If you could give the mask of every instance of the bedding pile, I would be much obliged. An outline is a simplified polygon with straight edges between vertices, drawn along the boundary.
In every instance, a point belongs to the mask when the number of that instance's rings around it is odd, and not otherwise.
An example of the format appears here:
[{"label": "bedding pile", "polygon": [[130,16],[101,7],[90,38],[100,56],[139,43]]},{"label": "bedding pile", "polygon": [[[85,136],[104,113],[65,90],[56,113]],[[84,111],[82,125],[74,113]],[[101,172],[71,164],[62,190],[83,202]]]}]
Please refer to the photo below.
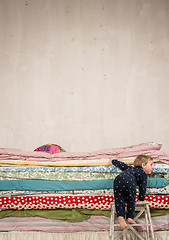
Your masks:
[{"label": "bedding pile", "polygon": [[[155,161],[153,172],[148,178],[147,191],[145,198],[150,204],[152,216],[160,215],[161,222],[168,224],[169,204],[169,155],[161,151],[162,144],[150,143],[144,143],[137,145],[127,147],[98,151],[94,152],[74,153],[67,152],[59,146],[51,149],[48,146],[44,148],[41,147],[32,152],[26,152],[16,149],[0,148],[0,231],[23,230],[27,231],[30,230],[55,232],[62,231],[64,232],[83,231],[104,231],[109,229],[110,205],[114,200],[113,193],[113,180],[121,171],[111,164],[110,158],[116,158],[128,164],[132,164],[136,156],[143,154],[153,157]],[[156,224],[156,230],[159,230],[161,224]],[[58,228],[59,224],[62,224],[62,228]],[[56,154],[53,150],[57,150]]]}]

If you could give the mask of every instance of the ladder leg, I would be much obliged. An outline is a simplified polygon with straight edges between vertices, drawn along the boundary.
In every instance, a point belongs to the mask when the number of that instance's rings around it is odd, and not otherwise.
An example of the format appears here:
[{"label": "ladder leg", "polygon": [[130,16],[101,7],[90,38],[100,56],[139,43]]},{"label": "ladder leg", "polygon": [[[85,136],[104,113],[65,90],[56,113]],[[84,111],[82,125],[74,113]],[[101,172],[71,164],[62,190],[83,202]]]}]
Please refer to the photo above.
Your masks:
[{"label": "ladder leg", "polygon": [[147,240],[151,239],[149,237],[149,223],[148,219],[149,221],[147,213],[147,208],[145,208],[145,217],[146,231],[146,240]]},{"label": "ladder leg", "polygon": [[127,230],[123,230],[123,240],[127,240],[126,239]]},{"label": "ladder leg", "polygon": [[115,211],[114,202],[111,206],[111,214],[110,223],[110,227],[109,240],[114,240],[114,219]]},{"label": "ladder leg", "polygon": [[152,240],[155,240],[154,232],[151,218],[149,207],[148,203],[146,206],[148,218],[149,219],[150,227],[151,234]]}]

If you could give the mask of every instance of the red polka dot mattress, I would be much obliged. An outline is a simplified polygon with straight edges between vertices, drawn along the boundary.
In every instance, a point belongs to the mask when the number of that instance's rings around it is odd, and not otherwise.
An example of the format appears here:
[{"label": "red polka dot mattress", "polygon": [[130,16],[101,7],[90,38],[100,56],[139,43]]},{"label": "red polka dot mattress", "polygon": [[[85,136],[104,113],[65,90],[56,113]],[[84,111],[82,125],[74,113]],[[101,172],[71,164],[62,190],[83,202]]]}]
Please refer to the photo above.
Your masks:
[{"label": "red polka dot mattress", "polygon": [[[13,209],[47,209],[68,208],[68,209],[77,208],[92,209],[109,210],[110,208],[110,204],[114,201],[114,197],[112,196],[96,196],[78,195],[80,196],[74,195],[63,195],[65,196],[60,195],[54,196],[55,195],[51,196],[19,196],[1,197],[0,200],[0,210]],[[155,208],[168,209],[169,207],[169,195],[146,195],[144,199],[150,202],[150,207]]]}]

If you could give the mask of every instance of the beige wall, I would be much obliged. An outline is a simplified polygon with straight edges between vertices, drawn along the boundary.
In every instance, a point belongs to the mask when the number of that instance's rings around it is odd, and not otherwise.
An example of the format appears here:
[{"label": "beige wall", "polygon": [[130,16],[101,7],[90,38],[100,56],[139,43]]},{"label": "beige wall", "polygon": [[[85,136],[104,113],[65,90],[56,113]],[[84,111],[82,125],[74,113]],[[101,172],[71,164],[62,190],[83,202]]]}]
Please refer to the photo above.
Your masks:
[{"label": "beige wall", "polygon": [[0,131],[0,147],[6,147],[19,148],[23,150],[31,150],[45,143],[57,143],[68,151],[91,151],[132,145],[150,141],[163,143],[162,149],[169,152],[169,20],[169,0],[0,0]]}]

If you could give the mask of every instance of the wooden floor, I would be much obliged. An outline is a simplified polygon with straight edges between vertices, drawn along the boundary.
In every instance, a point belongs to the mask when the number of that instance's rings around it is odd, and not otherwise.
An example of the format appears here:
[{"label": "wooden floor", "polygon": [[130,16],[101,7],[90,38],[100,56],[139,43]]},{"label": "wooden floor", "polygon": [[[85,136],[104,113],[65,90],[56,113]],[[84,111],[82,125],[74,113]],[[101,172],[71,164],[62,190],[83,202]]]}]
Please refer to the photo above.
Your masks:
[{"label": "wooden floor", "polygon": [[[28,232],[24,231],[20,232],[14,231],[10,231],[12,232],[0,232],[0,240],[46,240],[109,240],[109,234],[108,230],[107,232],[86,232],[66,233],[57,233],[37,232]],[[155,240],[169,240],[169,230],[167,231],[159,231],[155,232]],[[127,240],[138,240],[136,236],[132,233],[128,233],[127,236]],[[144,232],[141,232],[142,236],[145,237]],[[116,235],[119,232],[115,232]]]}]

